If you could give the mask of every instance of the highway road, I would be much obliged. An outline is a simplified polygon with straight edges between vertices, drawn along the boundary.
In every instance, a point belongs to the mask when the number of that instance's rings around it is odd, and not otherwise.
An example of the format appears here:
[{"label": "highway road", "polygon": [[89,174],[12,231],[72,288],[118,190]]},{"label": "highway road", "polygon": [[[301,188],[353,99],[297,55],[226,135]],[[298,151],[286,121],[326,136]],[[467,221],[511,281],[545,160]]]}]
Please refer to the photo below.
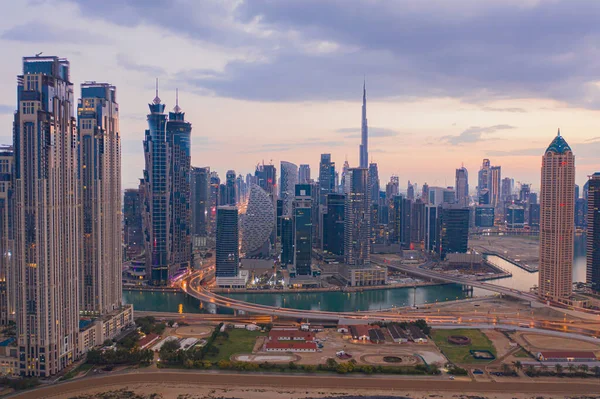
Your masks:
[{"label": "highway road", "polygon": [[[451,381],[434,377],[425,378],[398,376],[368,376],[306,375],[302,374],[292,375],[253,373],[244,374],[240,373],[195,371],[170,371],[161,369],[154,371],[133,372],[85,378],[43,387],[30,391],[15,394],[9,397],[24,399],[50,398],[54,396],[77,395],[93,389],[104,388],[108,391],[127,387],[131,390],[133,384],[150,385],[154,384],[185,385],[195,385],[226,388],[237,387],[248,388],[327,389],[337,389],[341,391],[370,390],[397,392],[443,392],[472,393],[477,395],[498,393],[529,394],[540,396],[552,394],[576,395],[589,394],[598,394],[600,387],[599,381],[580,380],[567,382],[560,380],[553,382],[520,379],[508,382]],[[358,394],[369,393],[365,391]]]}]

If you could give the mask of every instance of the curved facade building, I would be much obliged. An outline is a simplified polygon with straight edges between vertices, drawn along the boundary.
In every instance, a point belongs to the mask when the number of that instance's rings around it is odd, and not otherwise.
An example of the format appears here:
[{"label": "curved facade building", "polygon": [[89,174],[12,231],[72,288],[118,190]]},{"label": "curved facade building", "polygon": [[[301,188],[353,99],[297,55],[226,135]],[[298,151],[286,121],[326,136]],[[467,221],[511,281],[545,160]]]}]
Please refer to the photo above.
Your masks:
[{"label": "curved facade building", "polygon": [[243,256],[266,256],[269,254],[270,242],[270,236],[274,226],[275,212],[272,200],[267,192],[255,184],[251,184],[249,191],[249,197],[245,215],[241,215],[241,226],[242,244],[241,248]]}]

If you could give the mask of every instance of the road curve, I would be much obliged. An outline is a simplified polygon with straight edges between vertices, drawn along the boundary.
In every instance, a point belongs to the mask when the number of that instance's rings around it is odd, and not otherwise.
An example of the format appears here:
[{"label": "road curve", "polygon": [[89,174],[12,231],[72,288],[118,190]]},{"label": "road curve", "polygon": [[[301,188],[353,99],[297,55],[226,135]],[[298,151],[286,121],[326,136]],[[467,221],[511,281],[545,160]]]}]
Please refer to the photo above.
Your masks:
[{"label": "road curve", "polygon": [[239,387],[306,388],[323,388],[379,390],[393,390],[433,392],[438,391],[482,394],[487,393],[529,393],[538,395],[549,394],[597,394],[600,390],[600,382],[578,381],[567,383],[563,381],[551,382],[534,382],[530,380],[498,383],[492,382],[454,381],[431,378],[413,379],[404,377],[376,376],[335,376],[263,374],[222,373],[190,371],[158,371],[151,372],[132,373],[85,378],[44,387],[10,396],[20,399],[50,398],[54,396],[80,394],[91,389],[106,387],[111,390],[131,384],[177,384],[210,386],[231,388],[232,385]]}]

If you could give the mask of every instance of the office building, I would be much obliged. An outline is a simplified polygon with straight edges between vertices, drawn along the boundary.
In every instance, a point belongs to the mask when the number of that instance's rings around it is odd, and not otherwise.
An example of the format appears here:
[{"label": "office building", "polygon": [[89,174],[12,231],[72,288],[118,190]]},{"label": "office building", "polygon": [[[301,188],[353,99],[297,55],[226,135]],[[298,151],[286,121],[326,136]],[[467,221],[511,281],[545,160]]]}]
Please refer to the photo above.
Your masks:
[{"label": "office building", "polygon": [[295,188],[295,198],[293,202],[294,241],[294,276],[310,276],[312,271],[311,267],[313,234],[312,223],[312,186],[309,184],[297,184]]},{"label": "office building", "polygon": [[478,201],[479,205],[490,205],[491,203],[490,191],[486,188],[487,189],[480,190],[478,196],[479,194]]},{"label": "office building", "polygon": [[495,207],[499,207],[501,200],[501,180],[502,182],[501,173],[501,166],[492,166],[490,169],[490,180],[489,184],[490,196],[491,205]]},{"label": "office building", "polygon": [[429,185],[426,183],[424,183],[422,187],[421,199],[424,203],[429,204]]},{"label": "office building", "polygon": [[227,185],[222,183],[221,183],[218,188],[219,192],[218,199],[219,197],[219,206],[222,206],[229,205],[229,200],[227,190]]},{"label": "office building", "polygon": [[274,202],[277,198],[277,183],[276,168],[272,165],[258,165],[255,172],[255,176],[258,181],[257,184],[265,191],[269,194]]},{"label": "office building", "polygon": [[475,227],[482,228],[490,228],[494,226],[495,208],[491,206],[487,205],[478,205],[475,209]]},{"label": "office building", "polygon": [[280,192],[280,197],[283,206],[282,211],[282,216],[292,216],[292,204],[294,200],[294,194],[298,176],[298,169],[296,165],[290,162],[281,161],[281,167],[280,171],[281,175]]},{"label": "office building", "polygon": [[211,202],[210,167],[192,167],[191,172],[191,194],[190,198],[191,204],[191,231],[194,236],[200,236],[204,237],[208,235],[210,222],[211,212],[210,213]]},{"label": "office building", "polygon": [[281,264],[282,267],[287,268],[288,265],[292,265],[294,261],[294,238],[293,217],[282,217],[281,222]]},{"label": "office building", "polygon": [[575,175],[575,159],[572,150],[559,132],[547,149],[542,159],[541,187],[540,192],[540,255],[538,293],[541,297],[556,300],[569,297],[572,292],[572,271],[574,240],[574,197]]},{"label": "office building", "polygon": [[279,199],[277,199],[276,204],[276,235],[278,238],[281,237],[281,222],[283,216],[284,218],[283,209],[283,200]]},{"label": "office building", "polygon": [[529,203],[530,189],[530,185],[528,184],[522,183],[521,186],[519,193],[519,200],[523,203]]},{"label": "office building", "polygon": [[238,217],[238,209],[233,206],[219,206],[217,210],[216,253],[215,262],[215,275],[217,278],[222,277],[237,277],[239,264],[239,240]]},{"label": "office building", "polygon": [[219,195],[220,197],[220,179],[216,171],[212,171],[210,174],[210,203],[209,214],[208,218],[209,222],[208,226],[209,228],[209,236],[213,237],[216,233],[216,221],[217,207],[221,205]]},{"label": "office building", "polygon": [[275,211],[270,195],[256,184],[250,186],[249,198],[245,213],[240,215],[241,221],[241,248],[242,256],[247,257],[269,257],[271,243],[270,240],[273,229],[273,222],[275,218]]},{"label": "office building", "polygon": [[190,179],[191,167],[191,133],[192,127],[190,122],[185,121],[185,114],[179,106],[177,93],[175,108],[169,114],[169,118],[166,127],[169,144],[169,158],[170,162],[169,171],[171,185],[169,201],[170,215],[169,219],[171,232],[170,237],[170,267],[175,273],[186,270],[191,266],[191,210],[190,206],[191,196]]},{"label": "office building", "polygon": [[[491,164],[489,159],[483,159],[482,165],[478,173],[478,179],[477,196],[481,199],[482,193],[485,189],[489,191],[490,180],[491,174],[490,170]],[[490,202],[482,203],[480,202],[481,205],[488,205]]]},{"label": "office building", "polygon": [[525,222],[525,211],[524,207],[517,205],[509,205],[506,209],[506,225],[507,229],[520,229],[524,228]]},{"label": "office building", "polygon": [[311,174],[310,165],[306,164],[302,164],[299,166],[298,173],[298,183],[301,184],[305,184],[310,182],[311,180]]},{"label": "office building", "polygon": [[440,231],[439,224],[439,207],[435,205],[427,204],[425,208],[425,251],[428,252],[439,253],[439,235]]},{"label": "office building", "polygon": [[15,318],[15,281],[13,261],[14,245],[14,202],[13,198],[14,192],[13,184],[14,172],[14,152],[12,147],[8,146],[4,146],[0,148],[0,325],[5,326]]},{"label": "office building", "polygon": [[399,180],[398,176],[393,175],[390,177],[390,181],[386,184],[386,197],[388,200],[388,202],[391,202],[395,196],[399,194]]},{"label": "office building", "polygon": [[122,276],[121,175],[121,146],[118,116],[119,112],[115,87],[106,83],[87,82],[81,85],[81,98],[78,103],[79,159],[82,201],[83,231],[82,239],[83,251],[80,290],[79,298],[81,311],[86,314],[105,315],[121,307],[122,299]]},{"label": "office building", "polygon": [[364,169],[368,168],[368,162],[369,164],[368,155],[368,126],[366,104],[366,81],[363,85],[363,96],[362,111],[361,134],[360,157],[359,167]]},{"label": "office building", "polygon": [[464,166],[456,170],[455,182],[456,198],[456,203],[463,207],[467,207],[470,203],[469,199],[469,195],[468,172]]},{"label": "office building", "polygon": [[139,189],[126,189],[124,193],[124,201],[123,210],[124,212],[123,219],[124,227],[123,225],[124,241],[127,257],[129,259],[142,253],[144,245],[143,238],[142,215],[142,201],[140,191]]},{"label": "office building", "polygon": [[575,212],[574,219],[575,227],[579,229],[585,229],[587,225],[588,203],[587,199],[581,198],[577,198],[575,202]]},{"label": "office building", "polygon": [[238,191],[236,181],[236,172],[233,170],[228,170],[226,173],[226,190],[225,195],[226,193],[226,199],[225,204],[233,206],[237,205],[238,201],[238,195],[237,197]]},{"label": "office building", "polygon": [[425,232],[425,205],[427,205],[420,200],[422,199],[417,199],[416,201],[412,202],[410,226],[410,243],[414,246],[420,248],[421,244],[424,240]]},{"label": "office building", "polygon": [[587,263],[586,272],[586,283],[596,292],[600,291],[600,172],[596,172],[589,178],[588,182],[587,201],[588,205],[587,214],[587,232],[586,259]]},{"label": "office building", "polygon": [[23,58],[23,74],[18,77],[18,106],[14,121],[15,197],[15,250],[13,254],[16,279],[16,333],[19,359],[18,374],[22,376],[36,376],[45,377],[56,374],[78,359],[77,343],[79,331],[79,305],[78,301],[82,243],[81,238],[83,234],[80,221],[81,201],[78,183],[78,141],[73,107],[75,103],[69,63],[66,59],[49,56]]},{"label": "office building", "polygon": [[344,237],[345,201],[345,195],[332,193],[327,195],[327,211],[323,216],[323,251],[330,254],[338,256],[344,256]]},{"label": "office building", "polygon": [[414,188],[409,179],[407,186],[407,198],[412,201],[414,201],[415,197],[415,188]]},{"label": "office building", "polygon": [[513,191],[514,181],[513,179],[507,177],[507,178],[502,179],[501,188],[501,201],[505,202],[509,202],[513,200],[512,195],[513,195]]},{"label": "office building", "polygon": [[448,188],[443,189],[442,196],[443,200],[442,201],[443,204],[455,204],[456,202],[457,196],[456,192],[452,187],[448,187]]},{"label": "office building", "polygon": [[377,203],[379,198],[380,184],[378,173],[378,167],[377,163],[369,163],[369,187],[371,202],[373,203]]},{"label": "office building", "polygon": [[335,163],[331,161],[331,154],[321,154],[321,157],[319,171],[319,178],[320,198],[319,202],[322,206],[326,204],[326,195],[330,193],[334,193],[336,191],[335,178]]},{"label": "office building", "polygon": [[371,231],[370,226],[370,203],[368,185],[368,169],[364,168],[350,168],[346,177],[348,180],[348,194],[346,195],[345,210],[345,226],[344,230],[345,238],[344,242],[345,260],[346,264],[353,266],[366,265],[370,263],[370,235]]},{"label": "office building", "polygon": [[444,205],[441,210],[440,221],[440,239],[441,243],[440,250],[440,256],[443,261],[448,253],[466,253],[468,249],[469,218],[470,213],[468,208],[461,207],[458,205]]},{"label": "office building", "polygon": [[538,230],[540,226],[540,204],[535,203],[531,203],[530,205],[529,203],[529,226],[534,230]]}]

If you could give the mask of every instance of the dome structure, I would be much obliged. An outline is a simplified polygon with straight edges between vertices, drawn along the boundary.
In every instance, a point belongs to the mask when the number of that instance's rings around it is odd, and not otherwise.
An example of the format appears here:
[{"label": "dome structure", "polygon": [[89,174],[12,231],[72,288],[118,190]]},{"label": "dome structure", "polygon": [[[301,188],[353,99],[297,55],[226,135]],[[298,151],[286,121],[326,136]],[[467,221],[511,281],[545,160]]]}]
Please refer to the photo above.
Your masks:
[{"label": "dome structure", "polygon": [[571,148],[561,135],[560,133],[560,129],[558,129],[558,131],[557,135],[551,143],[547,149],[546,152],[552,152],[558,154],[563,154],[567,152],[572,152]]},{"label": "dome structure", "polygon": [[246,213],[241,216],[241,229],[242,241],[241,250],[243,255],[247,257],[252,256],[264,256],[268,255],[271,234],[275,226],[275,209],[269,194],[256,184],[251,184],[250,188]]}]

